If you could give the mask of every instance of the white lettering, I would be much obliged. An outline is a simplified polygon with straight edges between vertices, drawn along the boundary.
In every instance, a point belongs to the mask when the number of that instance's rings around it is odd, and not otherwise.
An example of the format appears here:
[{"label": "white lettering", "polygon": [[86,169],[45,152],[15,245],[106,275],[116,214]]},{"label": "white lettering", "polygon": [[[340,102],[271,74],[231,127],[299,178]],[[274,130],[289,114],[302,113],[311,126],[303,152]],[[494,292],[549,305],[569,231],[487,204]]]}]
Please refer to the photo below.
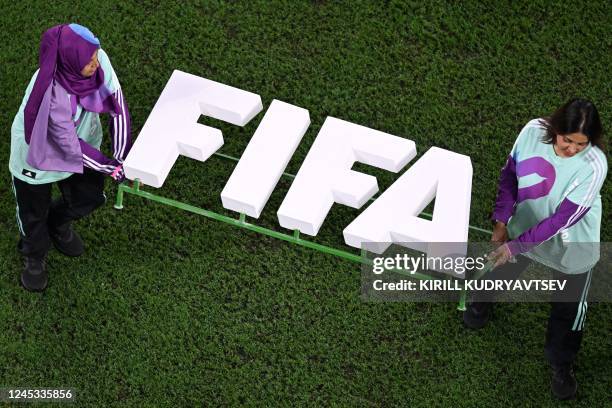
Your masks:
[{"label": "white lettering", "polygon": [[416,154],[415,143],[412,141],[338,119],[329,116],[324,123],[277,213],[280,225],[289,229],[298,229],[304,234],[316,235],[334,202],[355,208],[359,208],[378,191],[377,181],[375,177],[351,170],[355,162],[359,162],[394,172],[401,170]]},{"label": "white lettering", "polygon": [[279,101],[275,99],[271,104],[235,168],[221,194],[222,203],[225,208],[258,218],[282,174],[310,124],[309,112],[302,108]]},{"label": "white lettering", "polygon": [[155,187],[161,187],[179,155],[183,155],[199,161],[204,161],[223,145],[223,138],[220,130],[197,123],[199,117],[203,115],[228,122],[242,127],[263,109],[259,95],[183,72],[175,69],[141,131],[124,163],[126,178],[133,180],[138,178],[145,184]]},{"label": "white lettering", "polygon": [[[348,245],[359,248],[365,247],[373,252],[382,253],[393,242],[425,253],[429,256],[438,257],[464,255],[467,251],[467,243],[471,194],[472,168],[469,157],[438,148],[432,147],[372,204],[350,224],[344,230],[345,241]],[[436,198],[433,217],[431,221],[417,217],[434,198]],[[429,245],[429,243],[443,243],[459,243]]]}]

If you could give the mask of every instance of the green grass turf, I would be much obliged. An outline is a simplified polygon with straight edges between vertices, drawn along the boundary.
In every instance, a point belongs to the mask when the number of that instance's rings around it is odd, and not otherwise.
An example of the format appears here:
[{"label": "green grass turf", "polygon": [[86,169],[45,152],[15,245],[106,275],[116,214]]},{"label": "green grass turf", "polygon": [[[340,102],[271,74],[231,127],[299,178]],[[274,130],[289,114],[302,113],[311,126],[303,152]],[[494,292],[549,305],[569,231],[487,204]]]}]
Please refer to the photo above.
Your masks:
[{"label": "green grass turf", "polygon": [[[76,226],[88,244],[88,252],[77,261],[50,253],[51,284],[44,294],[28,294],[17,285],[21,261],[15,250],[17,232],[9,174],[6,170],[0,183],[0,386],[75,387],[82,405],[232,405],[240,403],[257,405],[458,406],[553,406],[542,348],[549,306],[545,304],[501,304],[491,325],[478,333],[463,329],[455,304],[363,303],[359,297],[360,273],[358,265],[129,196],[121,213],[111,208],[116,189],[109,181],[106,190],[111,202]],[[129,104],[136,135],[174,68],[260,94],[266,108],[274,98],[309,109],[312,123],[287,170],[295,174],[326,116],[330,115],[414,140],[420,155],[434,145],[471,156],[474,168],[471,223],[487,229],[499,171],[521,127],[532,118],[545,115],[574,95],[587,96],[597,103],[605,128],[611,127],[611,9],[605,2],[389,2],[207,2],[204,6],[189,3],[56,1],[3,3],[0,34],[0,118],[4,136],[0,145],[0,162],[8,163],[10,126],[36,64],[40,33],[54,24],[76,21],[89,27],[99,36],[118,74]],[[586,332],[577,367],[578,401],[566,405],[603,406],[610,396],[611,375],[610,304],[590,306]],[[219,194],[234,164],[216,157],[203,164],[181,157],[159,194],[222,212]],[[342,248],[342,230],[359,212],[335,205],[316,240]],[[223,153],[240,156],[261,119],[262,113],[243,129],[215,122],[224,132]],[[258,223],[279,230],[274,214],[290,183],[281,181]],[[367,167],[385,189],[397,176]],[[604,217],[609,217],[611,198],[609,181],[603,188]],[[611,241],[610,225],[603,223],[602,241]],[[487,239],[472,233],[471,240]]]}]

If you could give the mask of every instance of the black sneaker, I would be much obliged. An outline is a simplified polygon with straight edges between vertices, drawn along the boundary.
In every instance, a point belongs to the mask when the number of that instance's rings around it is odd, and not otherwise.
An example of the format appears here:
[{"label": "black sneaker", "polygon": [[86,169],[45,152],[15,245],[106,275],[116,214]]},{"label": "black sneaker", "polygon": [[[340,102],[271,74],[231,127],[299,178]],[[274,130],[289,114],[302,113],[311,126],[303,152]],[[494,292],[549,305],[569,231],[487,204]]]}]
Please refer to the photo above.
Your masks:
[{"label": "black sneaker", "polygon": [[552,370],[551,389],[554,396],[561,400],[573,399],[576,395],[577,389],[577,382],[575,378],[571,364],[565,364],[561,365],[551,365]]},{"label": "black sneaker", "polygon": [[21,274],[20,280],[22,285],[26,290],[34,292],[42,292],[48,286],[48,274],[46,268],[46,263],[44,258],[42,259],[29,257],[25,257],[25,266]]},{"label": "black sneaker", "polygon": [[485,326],[489,321],[491,317],[492,313],[493,303],[487,302],[473,302],[467,304],[466,309],[463,313],[463,320],[466,327],[473,329],[479,329]]},{"label": "black sneaker", "polygon": [[50,232],[50,237],[56,249],[63,254],[70,257],[78,257],[84,253],[84,244],[81,238],[75,230],[69,225],[63,227],[59,230],[54,232]]}]

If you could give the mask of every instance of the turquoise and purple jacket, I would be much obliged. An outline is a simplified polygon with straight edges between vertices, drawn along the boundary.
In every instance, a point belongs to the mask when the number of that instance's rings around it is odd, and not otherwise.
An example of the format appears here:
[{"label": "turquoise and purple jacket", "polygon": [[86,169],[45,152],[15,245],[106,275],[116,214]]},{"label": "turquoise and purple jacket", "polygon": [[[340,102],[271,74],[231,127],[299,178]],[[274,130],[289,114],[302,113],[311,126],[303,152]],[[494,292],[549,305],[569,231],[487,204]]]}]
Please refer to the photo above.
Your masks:
[{"label": "turquoise and purple jacket", "polygon": [[523,254],[554,269],[569,273],[581,273],[591,268],[599,258],[598,245],[584,245],[599,243],[602,212],[600,190],[606,177],[608,165],[605,154],[598,147],[590,145],[573,157],[565,158],[557,156],[552,145],[541,142],[545,132],[539,119],[533,119],[522,129],[501,172],[496,203],[492,218],[507,224],[510,240],[508,246],[512,255]]}]

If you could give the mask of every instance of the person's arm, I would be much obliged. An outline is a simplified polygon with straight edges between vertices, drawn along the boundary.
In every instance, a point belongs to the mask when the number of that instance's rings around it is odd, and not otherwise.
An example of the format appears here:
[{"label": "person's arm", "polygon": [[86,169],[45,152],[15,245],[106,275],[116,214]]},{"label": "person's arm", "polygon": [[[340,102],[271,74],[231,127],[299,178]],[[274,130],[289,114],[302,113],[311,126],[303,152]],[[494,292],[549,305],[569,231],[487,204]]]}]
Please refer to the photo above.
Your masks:
[{"label": "person's arm", "polygon": [[526,231],[518,237],[502,245],[490,254],[489,259],[494,260],[494,267],[502,265],[515,255],[528,252],[533,248],[552,238],[560,232],[572,226],[582,219],[589,210],[591,206],[582,206],[575,203],[566,197],[560,205],[555,213],[543,220],[533,227]]},{"label": "person's arm", "polygon": [[495,204],[491,218],[494,224],[494,227],[491,241],[499,245],[505,243],[508,239],[507,224],[514,213],[518,196],[518,181],[516,171],[516,165],[517,161],[520,156],[520,150],[525,148],[525,143],[532,140],[534,129],[537,133],[541,127],[539,119],[533,119],[525,125],[517,137],[504,166],[501,171],[498,186],[498,190]]},{"label": "person's arm", "polygon": [[109,124],[112,146],[112,157],[121,165],[129,153],[132,145],[131,134],[131,122],[127,103],[123,94],[123,91],[112,64],[108,55],[103,49],[99,49],[98,54],[98,59],[105,76],[105,85],[112,95],[119,107],[119,112],[110,114]]},{"label": "person's arm", "polygon": [[49,116],[48,126],[51,129],[50,134],[54,134],[54,143],[62,148],[65,156],[69,152],[74,152],[73,160],[79,163],[80,173],[83,166],[108,175],[121,182],[123,174],[116,169],[122,164],[116,160],[107,158],[104,154],[80,138],[79,137],[72,117],[70,103],[67,102],[65,91],[57,96],[53,94]]},{"label": "person's arm", "polygon": [[128,107],[123,95],[121,88],[118,88],[113,94],[113,96],[117,101],[121,111],[118,115],[111,116],[109,120],[110,124],[110,131],[112,138],[112,145],[113,157],[118,163],[122,164],[130,150],[132,145],[131,136],[131,125]]},{"label": "person's arm", "polygon": [[491,241],[497,245],[501,245],[508,240],[507,224],[514,211],[518,190],[518,184],[515,163],[512,153],[514,153],[514,148],[513,151],[508,157],[505,165],[501,171],[498,187],[498,191],[492,218],[494,225]]},{"label": "person's arm", "polygon": [[83,140],[79,138],[80,145],[83,156],[83,162],[84,166],[96,171],[103,173],[110,176],[117,181],[122,181],[124,178],[122,163],[115,159],[111,159],[107,157],[100,151]]},{"label": "person's arm", "polygon": [[101,49],[98,52],[98,58],[101,66],[105,74],[105,86],[112,92],[112,96],[116,101],[120,109],[119,114],[111,114],[109,120],[109,125],[112,143],[112,158],[108,158],[99,150],[80,139],[79,140],[83,156],[83,162],[86,167],[101,172],[110,176],[117,181],[122,181],[124,177],[123,169],[122,165],[131,147],[131,126],[128,108],[121,87],[109,58],[105,51]]},{"label": "person's arm", "polygon": [[530,251],[530,250],[553,237],[563,230],[568,228],[580,221],[589,210],[589,206],[581,206],[573,202],[567,198],[565,198],[554,213],[523,233],[515,239],[508,242],[508,247],[512,256]]},{"label": "person's arm", "polygon": [[500,222],[506,225],[513,214],[518,192],[518,183],[516,173],[516,164],[512,155],[509,155],[505,165],[501,171],[498,187],[498,192],[493,213],[491,218],[496,223]]}]

